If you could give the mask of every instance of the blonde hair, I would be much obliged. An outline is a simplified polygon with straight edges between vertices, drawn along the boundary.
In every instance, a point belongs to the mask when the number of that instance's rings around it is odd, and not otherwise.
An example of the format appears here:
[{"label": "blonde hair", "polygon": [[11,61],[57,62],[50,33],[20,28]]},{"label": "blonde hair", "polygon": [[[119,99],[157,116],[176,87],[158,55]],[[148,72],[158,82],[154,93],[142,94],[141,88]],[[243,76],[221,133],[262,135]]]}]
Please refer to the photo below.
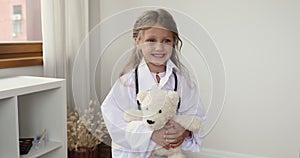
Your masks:
[{"label": "blonde hair", "polygon": [[[136,21],[134,25],[133,32],[133,37],[135,40],[139,40],[143,34],[143,31],[148,29],[152,27],[157,24],[161,25],[163,27],[168,30],[169,30],[173,33],[174,41],[173,50],[170,59],[179,69],[180,71],[184,71],[185,68],[183,64],[180,62],[178,53],[180,52],[182,45],[182,41],[179,36],[177,26],[171,14],[165,10],[163,9],[159,9],[157,10],[150,10],[143,13]],[[142,53],[135,47],[132,53],[128,63],[125,66],[120,75],[121,76],[134,69],[137,67],[142,59]]]}]

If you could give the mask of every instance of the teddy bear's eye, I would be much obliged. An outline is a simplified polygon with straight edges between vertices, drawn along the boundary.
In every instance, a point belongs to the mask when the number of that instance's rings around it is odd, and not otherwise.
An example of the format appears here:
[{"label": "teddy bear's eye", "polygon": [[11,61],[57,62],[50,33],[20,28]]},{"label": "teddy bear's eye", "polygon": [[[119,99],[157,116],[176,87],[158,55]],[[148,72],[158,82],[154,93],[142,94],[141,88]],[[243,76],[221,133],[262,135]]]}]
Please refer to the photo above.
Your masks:
[{"label": "teddy bear's eye", "polygon": [[148,110],[148,108],[145,109]]},{"label": "teddy bear's eye", "polygon": [[162,113],[162,110],[159,110],[159,113]]}]

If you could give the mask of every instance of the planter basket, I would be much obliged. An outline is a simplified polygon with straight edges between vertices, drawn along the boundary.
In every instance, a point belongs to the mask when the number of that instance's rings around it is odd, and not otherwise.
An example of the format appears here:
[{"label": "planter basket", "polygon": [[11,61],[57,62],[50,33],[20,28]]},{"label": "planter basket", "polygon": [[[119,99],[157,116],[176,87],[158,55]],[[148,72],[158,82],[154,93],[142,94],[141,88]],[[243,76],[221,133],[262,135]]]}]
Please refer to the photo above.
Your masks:
[{"label": "planter basket", "polygon": [[68,158],[98,158],[98,146],[94,147],[78,147],[78,151],[72,150],[73,151],[68,150]]},{"label": "planter basket", "polygon": [[111,148],[110,146],[103,143],[102,143],[97,146],[93,148],[87,147],[78,147],[78,151],[72,150],[73,151],[68,150],[68,158],[110,158],[112,157],[111,152]]},{"label": "planter basket", "polygon": [[102,143],[98,145],[98,158],[110,158],[112,157],[111,152],[111,146],[104,144],[106,143]]}]

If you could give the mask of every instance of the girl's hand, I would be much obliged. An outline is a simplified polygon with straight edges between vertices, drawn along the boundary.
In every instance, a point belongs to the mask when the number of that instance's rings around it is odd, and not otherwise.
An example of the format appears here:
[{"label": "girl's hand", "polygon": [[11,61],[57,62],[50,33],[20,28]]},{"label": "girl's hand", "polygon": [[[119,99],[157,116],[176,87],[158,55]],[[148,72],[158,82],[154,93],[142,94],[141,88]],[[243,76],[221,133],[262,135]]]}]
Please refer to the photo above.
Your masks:
[{"label": "girl's hand", "polygon": [[164,128],[162,128],[162,129],[154,131],[152,134],[152,135],[151,139],[158,144],[162,146],[166,149],[168,149],[166,150],[170,149],[169,143],[167,142],[165,138],[165,134],[167,130]]},{"label": "girl's hand", "polygon": [[190,136],[191,132],[187,130],[185,130],[185,131],[182,135],[177,138],[177,142],[170,143],[169,146],[171,148],[175,148],[181,145],[184,141],[186,137]]},{"label": "girl's hand", "polygon": [[172,120],[171,119],[165,127],[167,129],[165,135],[166,142],[171,143],[168,146],[172,148],[175,148],[181,145],[185,139],[187,137],[191,134],[190,131],[189,131],[184,128],[179,124],[176,122]]}]

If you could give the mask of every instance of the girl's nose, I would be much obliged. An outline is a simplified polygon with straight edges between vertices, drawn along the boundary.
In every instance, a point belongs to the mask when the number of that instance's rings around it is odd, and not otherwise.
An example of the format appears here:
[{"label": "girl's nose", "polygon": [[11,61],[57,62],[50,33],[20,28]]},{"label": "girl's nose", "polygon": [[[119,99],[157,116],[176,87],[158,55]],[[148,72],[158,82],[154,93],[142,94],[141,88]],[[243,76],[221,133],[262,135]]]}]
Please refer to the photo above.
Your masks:
[{"label": "girl's nose", "polygon": [[160,51],[164,50],[164,45],[161,43],[157,42],[155,45],[155,49],[156,51]]}]

